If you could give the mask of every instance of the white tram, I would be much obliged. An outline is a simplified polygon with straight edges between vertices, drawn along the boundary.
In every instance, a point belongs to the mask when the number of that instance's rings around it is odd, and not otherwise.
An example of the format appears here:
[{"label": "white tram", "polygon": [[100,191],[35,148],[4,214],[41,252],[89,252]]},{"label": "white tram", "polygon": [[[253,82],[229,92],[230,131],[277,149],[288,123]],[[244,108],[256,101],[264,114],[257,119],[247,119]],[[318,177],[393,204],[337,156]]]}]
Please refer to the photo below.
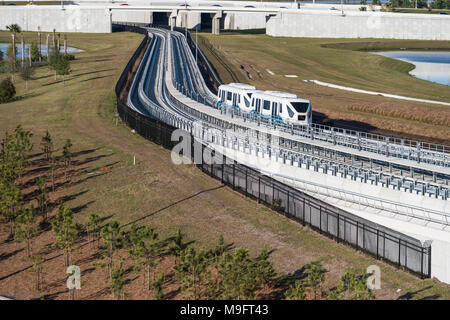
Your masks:
[{"label": "white tram", "polygon": [[300,98],[297,95],[278,91],[261,91],[250,85],[237,83],[232,83],[227,85],[221,85],[219,88],[218,101],[217,106],[222,107],[224,103],[226,107],[240,110],[242,112],[251,113],[260,116],[264,119],[284,124],[310,125],[312,122],[312,114],[311,103],[309,100]]}]

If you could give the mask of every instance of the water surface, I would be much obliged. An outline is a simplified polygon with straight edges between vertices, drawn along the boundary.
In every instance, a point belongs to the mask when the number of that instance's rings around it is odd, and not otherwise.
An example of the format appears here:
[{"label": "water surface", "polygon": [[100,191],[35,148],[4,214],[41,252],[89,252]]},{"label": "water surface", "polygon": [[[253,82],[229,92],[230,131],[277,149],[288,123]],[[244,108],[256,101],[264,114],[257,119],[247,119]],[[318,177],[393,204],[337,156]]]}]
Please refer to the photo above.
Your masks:
[{"label": "water surface", "polygon": [[450,52],[441,52],[419,51],[388,51],[384,52],[374,52],[377,54],[411,63],[415,65],[415,68],[409,73],[418,78],[425,80],[450,86]]},{"label": "water surface", "polygon": [[[0,43],[0,49],[3,53],[3,57],[6,58],[6,52],[11,43]],[[76,53],[84,51],[82,50],[77,48],[71,47],[67,47],[67,53]],[[22,51],[20,42],[16,44],[17,51],[16,56],[17,58],[21,58],[22,54],[21,53]],[[47,52],[47,50],[46,45],[41,45],[41,52],[42,56],[46,56]],[[25,44],[25,57],[28,57],[28,52],[30,44]],[[64,52],[64,48],[62,45],[60,52],[62,53]],[[50,46],[50,50],[52,50],[52,46]]]}]

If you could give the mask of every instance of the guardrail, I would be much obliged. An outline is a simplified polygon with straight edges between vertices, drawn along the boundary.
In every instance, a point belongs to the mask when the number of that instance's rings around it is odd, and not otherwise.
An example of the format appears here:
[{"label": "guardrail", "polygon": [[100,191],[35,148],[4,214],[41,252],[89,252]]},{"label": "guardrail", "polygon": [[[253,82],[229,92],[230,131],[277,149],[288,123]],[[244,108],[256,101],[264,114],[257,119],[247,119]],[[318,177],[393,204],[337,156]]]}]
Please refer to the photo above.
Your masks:
[{"label": "guardrail", "polygon": [[[349,213],[308,195],[300,191],[262,174],[255,170],[231,160],[226,160],[219,164],[196,164],[200,169],[236,190],[267,205],[291,218],[295,219],[332,238],[339,242],[343,242],[372,255],[378,259],[382,259],[408,270],[423,277],[431,277],[431,246],[427,243],[423,245],[418,240]],[[190,123],[161,110],[154,110],[155,119],[147,117],[132,109],[120,98],[127,94],[129,89],[125,80],[132,76],[131,67],[135,64],[137,57],[141,54],[147,40],[145,38],[130,60],[116,85],[117,109],[122,120],[144,138],[148,139],[171,150],[177,142],[171,140],[172,132],[178,128],[189,128]],[[167,118],[169,125],[157,119]],[[123,27],[128,31],[134,31],[134,27]],[[191,135],[192,144],[195,141]]]}]

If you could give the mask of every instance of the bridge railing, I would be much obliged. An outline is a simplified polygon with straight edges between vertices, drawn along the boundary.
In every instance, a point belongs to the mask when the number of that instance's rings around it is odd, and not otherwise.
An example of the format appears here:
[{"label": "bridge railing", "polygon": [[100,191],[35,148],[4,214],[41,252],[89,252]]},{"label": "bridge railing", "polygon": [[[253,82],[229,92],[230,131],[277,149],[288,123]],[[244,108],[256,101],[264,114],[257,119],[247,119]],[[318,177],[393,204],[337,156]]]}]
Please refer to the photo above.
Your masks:
[{"label": "bridge railing", "polygon": [[[418,240],[349,213],[267,176],[253,169],[229,159],[217,164],[196,164],[200,169],[241,193],[267,205],[280,213],[300,222],[339,242],[346,243],[375,257],[404,268],[422,277],[431,277],[431,245],[427,243],[423,244]],[[144,39],[130,60],[119,79],[116,86],[116,98],[118,114],[125,123],[143,137],[172,150],[176,142],[171,140],[172,132],[179,127],[187,127],[188,123],[162,110],[152,110],[156,119],[147,117],[131,109],[122,97],[128,95],[130,76],[132,76],[132,68],[145,46],[146,39]],[[128,31],[135,30],[131,28],[124,27]],[[194,137],[191,135],[191,142],[194,143]],[[166,123],[157,119],[165,119]]]}]

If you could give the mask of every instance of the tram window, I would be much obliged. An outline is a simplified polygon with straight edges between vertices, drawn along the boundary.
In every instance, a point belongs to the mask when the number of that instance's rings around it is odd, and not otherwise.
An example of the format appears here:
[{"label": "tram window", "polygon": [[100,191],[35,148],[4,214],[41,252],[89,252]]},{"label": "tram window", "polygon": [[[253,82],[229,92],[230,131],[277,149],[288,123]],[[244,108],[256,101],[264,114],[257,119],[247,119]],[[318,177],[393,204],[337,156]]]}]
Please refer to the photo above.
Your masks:
[{"label": "tram window", "polygon": [[291,104],[295,109],[297,112],[302,113],[306,113],[309,107],[309,103],[301,102],[291,102]]},{"label": "tram window", "polygon": [[287,110],[290,118],[291,116],[291,119],[294,115],[294,112],[290,109],[292,108],[287,107]]},{"label": "tram window", "polygon": [[254,107],[255,105],[255,99],[252,99],[251,102],[251,106]]},{"label": "tram window", "polygon": [[232,93],[231,92],[227,92],[227,100],[232,100]]},{"label": "tram window", "polygon": [[252,94],[253,93],[248,93],[249,98],[251,98]]},{"label": "tram window", "polygon": [[246,97],[244,95],[244,102],[246,107],[248,108],[250,105],[250,103]]},{"label": "tram window", "polygon": [[268,110],[270,110],[270,101],[264,100],[263,105],[263,109]]},{"label": "tram window", "polygon": [[279,112],[281,115],[282,111],[282,103],[280,103],[279,106]]},{"label": "tram window", "polygon": [[241,102],[240,95],[239,93],[238,98],[238,103],[240,103]]}]

